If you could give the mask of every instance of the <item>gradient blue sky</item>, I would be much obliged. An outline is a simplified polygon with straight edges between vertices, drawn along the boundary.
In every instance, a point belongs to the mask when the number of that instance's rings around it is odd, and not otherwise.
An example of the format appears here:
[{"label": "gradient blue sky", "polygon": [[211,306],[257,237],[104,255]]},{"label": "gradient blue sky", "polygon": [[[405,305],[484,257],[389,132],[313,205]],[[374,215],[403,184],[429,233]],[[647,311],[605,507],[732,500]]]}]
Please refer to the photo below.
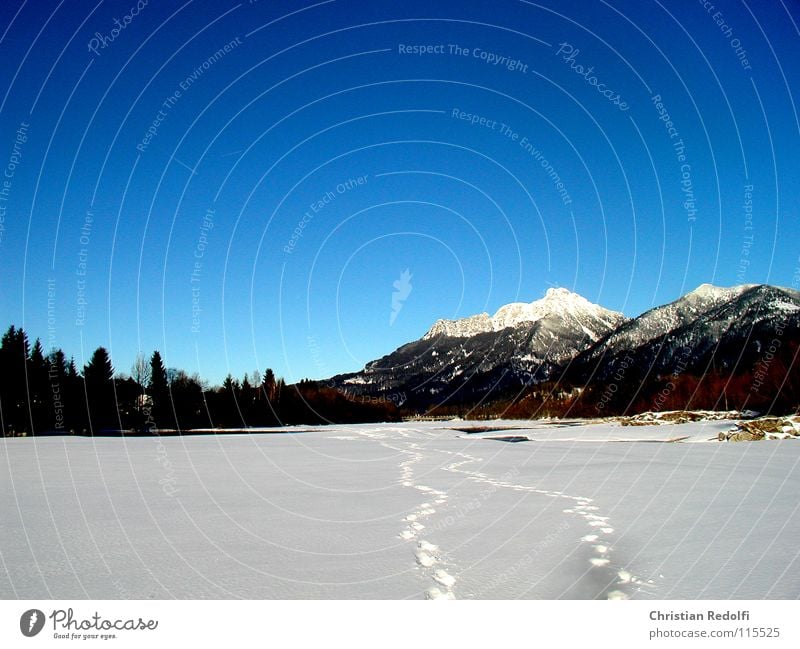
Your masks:
[{"label": "gradient blue sky", "polygon": [[[212,382],[269,366],[289,380],[353,371],[424,333],[434,320],[494,310],[507,302],[537,300],[549,286],[565,286],[609,308],[634,316],[702,284],[769,283],[797,288],[800,125],[796,105],[800,55],[799,11],[793,2],[681,2],[398,2],[149,2],[131,16],[136,2],[4,2],[1,7],[0,160],[7,184],[0,200],[0,318],[63,348],[82,363],[98,344],[109,347],[118,370],[128,371],[136,353],[161,349],[168,365],[198,372]],[[589,66],[594,77],[629,105],[621,111],[584,77]],[[392,306],[393,285],[407,268],[412,275],[405,299]],[[678,135],[672,139],[651,98],[660,94]],[[481,58],[480,51],[521,61],[514,71]],[[399,46],[441,45],[443,53],[402,54]],[[489,127],[453,117],[454,108],[484,118]],[[559,175],[570,203],[559,193],[541,158]],[[686,208],[683,181],[690,182],[695,204]],[[752,185],[752,215],[744,209],[746,186]],[[158,122],[148,144],[137,150],[153,121]],[[539,160],[520,145],[524,137],[537,149]],[[685,146],[683,162],[672,145],[680,138]],[[450,44],[469,49],[468,55],[450,53]],[[115,18],[127,25],[112,39]],[[89,234],[82,232],[88,212],[93,218]],[[315,214],[310,205],[330,197]],[[300,237],[292,237],[307,212]]]}]

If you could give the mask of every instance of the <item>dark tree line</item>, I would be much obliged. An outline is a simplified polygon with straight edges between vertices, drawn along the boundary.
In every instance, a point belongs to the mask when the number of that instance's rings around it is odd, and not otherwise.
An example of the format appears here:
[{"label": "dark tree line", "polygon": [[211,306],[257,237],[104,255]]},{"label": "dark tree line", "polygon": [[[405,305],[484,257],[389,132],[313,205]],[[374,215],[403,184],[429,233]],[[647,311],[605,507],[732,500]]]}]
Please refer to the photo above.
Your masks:
[{"label": "dark tree line", "polygon": [[155,350],[150,358],[138,356],[128,376],[117,376],[107,349],[99,346],[81,369],[59,349],[45,353],[38,338],[31,346],[24,330],[11,326],[3,336],[0,345],[0,424],[4,436],[48,434],[109,434],[121,431],[148,434],[217,428],[242,428],[291,424],[351,423],[398,419],[392,404],[377,404],[354,401],[335,389],[308,380],[289,386],[270,369],[238,380],[229,375],[221,387],[208,388],[199,376],[178,369],[166,368],[159,352]]},{"label": "dark tree line", "polygon": [[735,367],[724,370],[712,365],[708,371],[647,376],[647,368],[631,368],[622,383],[615,384],[608,381],[594,380],[584,383],[572,383],[565,379],[543,382],[515,394],[477,405],[463,415],[464,406],[434,409],[433,414],[456,414],[478,419],[498,417],[515,418],[568,417],[591,418],[673,410],[750,410],[763,414],[783,415],[800,412],[800,341],[791,338],[783,343],[779,352],[766,362],[749,359]]}]

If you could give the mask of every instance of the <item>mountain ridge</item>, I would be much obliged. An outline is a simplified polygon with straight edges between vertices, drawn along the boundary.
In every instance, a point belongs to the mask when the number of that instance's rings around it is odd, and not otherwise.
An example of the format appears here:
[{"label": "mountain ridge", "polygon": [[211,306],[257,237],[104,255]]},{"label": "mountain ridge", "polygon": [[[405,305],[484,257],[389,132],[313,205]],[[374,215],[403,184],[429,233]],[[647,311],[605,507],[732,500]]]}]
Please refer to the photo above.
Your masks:
[{"label": "mountain ridge", "polygon": [[652,308],[633,318],[592,303],[567,289],[549,289],[544,297],[529,303],[516,302],[500,307],[493,316],[483,313],[456,320],[437,320],[423,336],[366,365],[362,371],[334,376],[329,383],[353,395],[383,397],[402,392],[406,405],[422,409],[443,404],[470,403],[509,397],[543,383],[555,381],[577,393],[605,384],[623,363],[628,369],[624,390],[638,395],[648,384],[676,371],[704,375],[710,371],[740,374],[757,362],[771,330],[785,328],[790,337],[800,330],[800,292],[793,289],[761,284],[749,284],[726,287],[703,284],[675,300]]},{"label": "mountain ridge", "polygon": [[564,288],[549,288],[544,297],[529,303],[515,302],[500,306],[493,316],[485,312],[459,319],[440,319],[422,336],[423,341],[442,334],[452,337],[465,337],[479,333],[494,332],[510,327],[517,326],[525,322],[535,322],[554,313],[562,314],[580,312],[605,320],[606,326],[615,326],[627,318],[621,313],[612,311],[590,302],[585,298]]}]

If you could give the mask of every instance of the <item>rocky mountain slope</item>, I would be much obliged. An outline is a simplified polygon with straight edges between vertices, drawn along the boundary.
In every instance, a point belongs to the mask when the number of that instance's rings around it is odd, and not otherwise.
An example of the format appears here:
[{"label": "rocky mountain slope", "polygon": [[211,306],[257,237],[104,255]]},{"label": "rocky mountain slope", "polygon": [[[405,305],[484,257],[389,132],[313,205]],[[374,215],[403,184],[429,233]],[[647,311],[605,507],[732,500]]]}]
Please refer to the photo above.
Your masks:
[{"label": "rocky mountain slope", "polygon": [[570,393],[596,393],[613,382],[613,401],[619,409],[634,400],[644,388],[665,383],[671,376],[740,375],[747,373],[754,384],[760,373],[780,374],[782,366],[792,367],[792,352],[800,338],[800,292],[766,285],[747,285],[725,288],[704,284],[674,302],[651,309],[631,320],[565,289],[549,289],[544,298],[531,303],[513,303],[500,308],[493,316],[483,313],[460,320],[438,320],[423,337],[368,365],[360,372],[333,377],[332,384],[353,396],[386,399],[418,409],[440,404],[476,403],[513,398],[541,382],[556,382]]},{"label": "rocky mountain slope", "polygon": [[720,288],[705,284],[676,301],[650,310],[638,317],[628,321],[578,355],[571,364],[568,374],[577,379],[607,380],[627,356],[627,364],[636,367],[638,371],[657,375],[667,373],[697,372],[741,366],[745,362],[753,362],[766,351],[774,335],[784,329],[783,338],[796,327],[800,316],[800,292],[766,285],[746,285],[729,288]]},{"label": "rocky mountain slope", "polygon": [[368,364],[361,372],[333,377],[333,385],[355,396],[383,396],[395,402],[430,403],[450,399],[467,399],[486,392],[499,381],[507,384],[514,377],[530,377],[533,373],[543,380],[583,350],[625,322],[625,317],[620,313],[605,309],[566,289],[555,288],[548,290],[542,299],[529,303],[514,303],[501,307],[492,317],[485,313],[458,320],[438,320],[421,339],[403,346],[392,353]]}]

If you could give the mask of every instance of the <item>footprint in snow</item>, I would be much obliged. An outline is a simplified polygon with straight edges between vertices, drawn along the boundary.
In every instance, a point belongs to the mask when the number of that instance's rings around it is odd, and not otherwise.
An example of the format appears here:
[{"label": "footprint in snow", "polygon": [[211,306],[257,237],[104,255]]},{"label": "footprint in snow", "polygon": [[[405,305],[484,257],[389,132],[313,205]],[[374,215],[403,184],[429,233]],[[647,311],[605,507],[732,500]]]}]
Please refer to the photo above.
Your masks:
[{"label": "footprint in snow", "polygon": [[427,568],[432,567],[436,563],[436,559],[432,556],[426,552],[420,550],[415,553],[416,562],[421,566]]},{"label": "footprint in snow", "polygon": [[434,574],[433,579],[438,583],[447,588],[452,588],[456,582],[455,578],[443,570],[437,570]]}]

